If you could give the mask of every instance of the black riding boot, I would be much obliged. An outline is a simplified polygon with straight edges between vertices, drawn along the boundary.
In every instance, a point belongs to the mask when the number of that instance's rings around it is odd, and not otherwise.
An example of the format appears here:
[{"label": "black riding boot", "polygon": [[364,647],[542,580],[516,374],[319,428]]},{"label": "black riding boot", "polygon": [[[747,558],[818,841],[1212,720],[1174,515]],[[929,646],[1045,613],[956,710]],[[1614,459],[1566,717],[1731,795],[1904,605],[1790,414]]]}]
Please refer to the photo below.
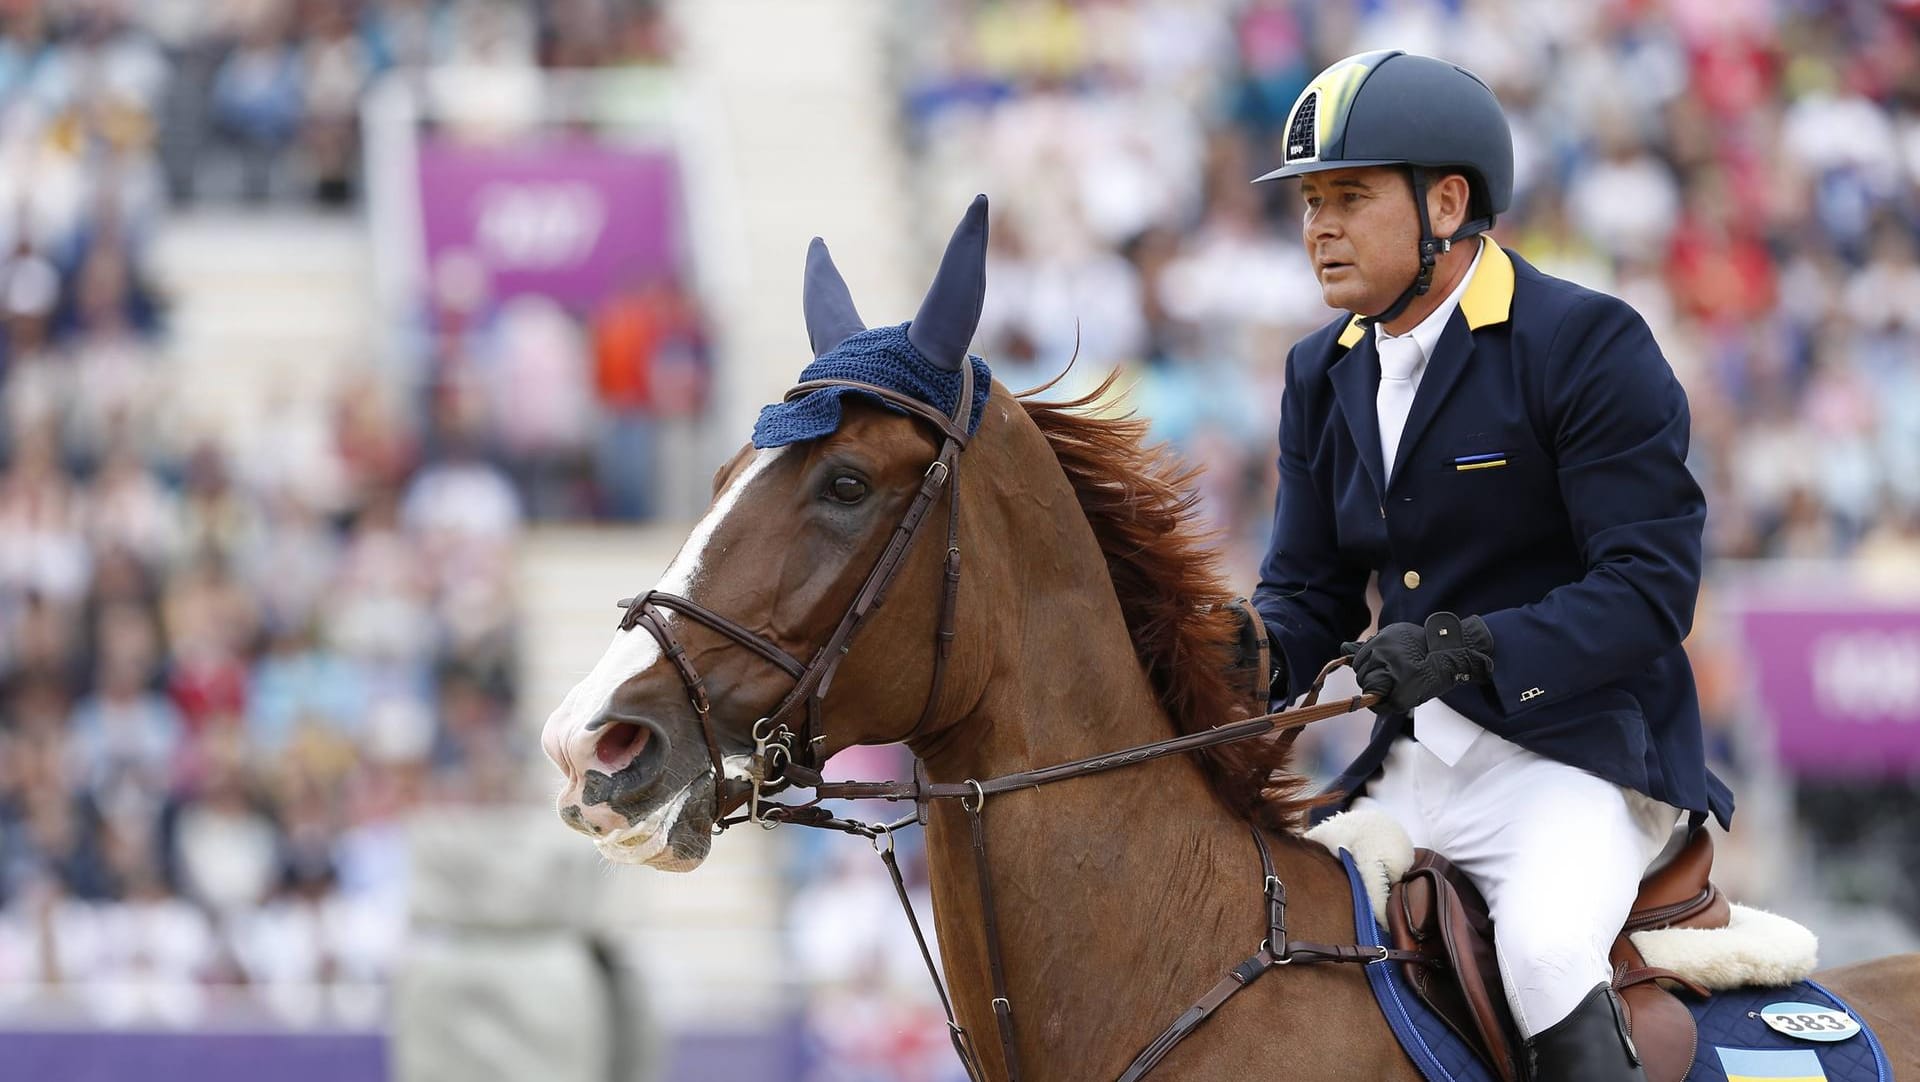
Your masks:
[{"label": "black riding boot", "polygon": [[1626,1030],[1624,1010],[1608,984],[1597,985],[1568,1016],[1527,1042],[1533,1082],[1645,1082],[1646,1077],[1640,1065],[1638,1054]]}]

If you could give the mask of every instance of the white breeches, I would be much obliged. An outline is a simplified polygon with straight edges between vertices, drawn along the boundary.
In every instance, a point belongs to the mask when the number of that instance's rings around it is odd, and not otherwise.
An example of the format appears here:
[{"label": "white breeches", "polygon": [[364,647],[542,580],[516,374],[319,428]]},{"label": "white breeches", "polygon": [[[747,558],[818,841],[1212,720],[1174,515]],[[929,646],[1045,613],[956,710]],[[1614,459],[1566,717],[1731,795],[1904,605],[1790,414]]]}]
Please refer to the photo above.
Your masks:
[{"label": "white breeches", "polygon": [[1607,953],[1626,919],[1644,872],[1668,844],[1680,814],[1676,808],[1521,748],[1489,732],[1482,732],[1451,768],[1415,741],[1403,738],[1391,748],[1381,774],[1371,780],[1353,806],[1386,812],[1405,827],[1415,846],[1440,853],[1470,877],[1489,903],[1506,996],[1521,1032],[1530,1038],[1566,1017],[1592,988],[1612,976]]}]

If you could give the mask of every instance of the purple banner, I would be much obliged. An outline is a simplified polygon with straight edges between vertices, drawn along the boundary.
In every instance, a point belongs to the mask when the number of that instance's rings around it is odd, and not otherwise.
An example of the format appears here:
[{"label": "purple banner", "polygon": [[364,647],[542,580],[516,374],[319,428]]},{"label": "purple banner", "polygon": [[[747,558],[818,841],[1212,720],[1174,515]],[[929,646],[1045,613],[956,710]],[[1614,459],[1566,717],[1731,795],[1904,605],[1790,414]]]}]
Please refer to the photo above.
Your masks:
[{"label": "purple banner", "polygon": [[1779,758],[1791,770],[1808,774],[1874,776],[1906,773],[1920,767],[1920,607],[1892,608],[1859,604],[1771,605],[1750,602],[1741,617],[1762,705],[1773,726]]},{"label": "purple banner", "polygon": [[388,1082],[384,1037],[377,1034],[182,1033],[90,1032],[0,1032],[0,1078],[77,1082],[259,1082]]},{"label": "purple banner", "polygon": [[[41,1032],[0,1030],[0,1080],[55,1080],[69,1082],[389,1082],[387,1038],[379,1033],[158,1033],[115,1031]],[[800,1077],[804,1057],[796,1024],[739,1032],[712,1031],[680,1034],[667,1057],[673,1068],[663,1076],[679,1082],[729,1082],[741,1078],[786,1082]]]},{"label": "purple banner", "polygon": [[680,250],[678,182],[673,157],[664,151],[603,146],[586,141],[489,147],[426,140],[419,147],[419,189],[427,274],[436,284],[477,267],[485,276],[485,297],[494,300],[531,292],[574,307],[588,307],[622,285],[677,270]]}]

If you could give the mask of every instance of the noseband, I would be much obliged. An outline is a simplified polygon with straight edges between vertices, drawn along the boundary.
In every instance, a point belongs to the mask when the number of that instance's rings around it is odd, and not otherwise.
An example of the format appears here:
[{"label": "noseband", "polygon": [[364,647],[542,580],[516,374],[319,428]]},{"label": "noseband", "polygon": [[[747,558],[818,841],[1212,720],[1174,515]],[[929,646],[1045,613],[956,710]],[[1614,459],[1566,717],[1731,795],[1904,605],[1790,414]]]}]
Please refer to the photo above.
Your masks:
[{"label": "noseband", "polygon": [[[901,741],[918,736],[931,721],[939,700],[952,644],[961,563],[958,542],[958,460],[968,441],[967,423],[975,393],[971,360],[962,359],[960,392],[951,416],[918,399],[881,386],[846,379],[822,379],[799,383],[784,395],[787,402],[819,390],[839,388],[863,391],[932,424],[943,438],[940,450],[862,587],[828,639],[805,665],[767,638],[687,598],[657,590],[618,602],[626,610],[619,629],[643,628],[656,640],[682,681],[701,728],[714,777],[714,823],[721,824],[728,813],[751,799],[755,821],[761,796],[785,784],[783,766],[796,763],[811,773],[817,772],[824,735],[821,707],[839,665],[864,619],[880,607],[943,489],[948,495],[949,509],[944,581],[929,694],[919,718]],[[794,685],[776,707],[753,726],[754,757],[750,780],[728,779],[705,683],[666,620],[663,610],[675,612],[740,644],[794,678]],[[787,720],[805,712],[797,730]]]}]

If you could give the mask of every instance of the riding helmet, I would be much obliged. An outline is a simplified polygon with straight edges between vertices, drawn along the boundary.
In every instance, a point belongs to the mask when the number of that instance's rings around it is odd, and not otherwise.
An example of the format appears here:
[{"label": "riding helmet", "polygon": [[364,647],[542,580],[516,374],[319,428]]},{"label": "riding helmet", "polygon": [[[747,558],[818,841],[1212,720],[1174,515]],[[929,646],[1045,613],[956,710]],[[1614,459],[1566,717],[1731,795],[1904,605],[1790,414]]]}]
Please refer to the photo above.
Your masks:
[{"label": "riding helmet", "polygon": [[[1513,187],[1513,149],[1510,129],[1501,106],[1488,86],[1465,68],[1434,58],[1391,49],[1356,54],[1335,63],[1319,74],[1299,96],[1288,115],[1282,167],[1257,178],[1258,182],[1341,168],[1399,165],[1409,169],[1421,223],[1422,272],[1394,306],[1370,319],[1391,319],[1428,288],[1434,259],[1453,242],[1490,229],[1496,216],[1509,208]],[[1425,196],[1429,177],[1454,172],[1467,176],[1471,191],[1469,221],[1448,238],[1433,238],[1427,219]]]}]

